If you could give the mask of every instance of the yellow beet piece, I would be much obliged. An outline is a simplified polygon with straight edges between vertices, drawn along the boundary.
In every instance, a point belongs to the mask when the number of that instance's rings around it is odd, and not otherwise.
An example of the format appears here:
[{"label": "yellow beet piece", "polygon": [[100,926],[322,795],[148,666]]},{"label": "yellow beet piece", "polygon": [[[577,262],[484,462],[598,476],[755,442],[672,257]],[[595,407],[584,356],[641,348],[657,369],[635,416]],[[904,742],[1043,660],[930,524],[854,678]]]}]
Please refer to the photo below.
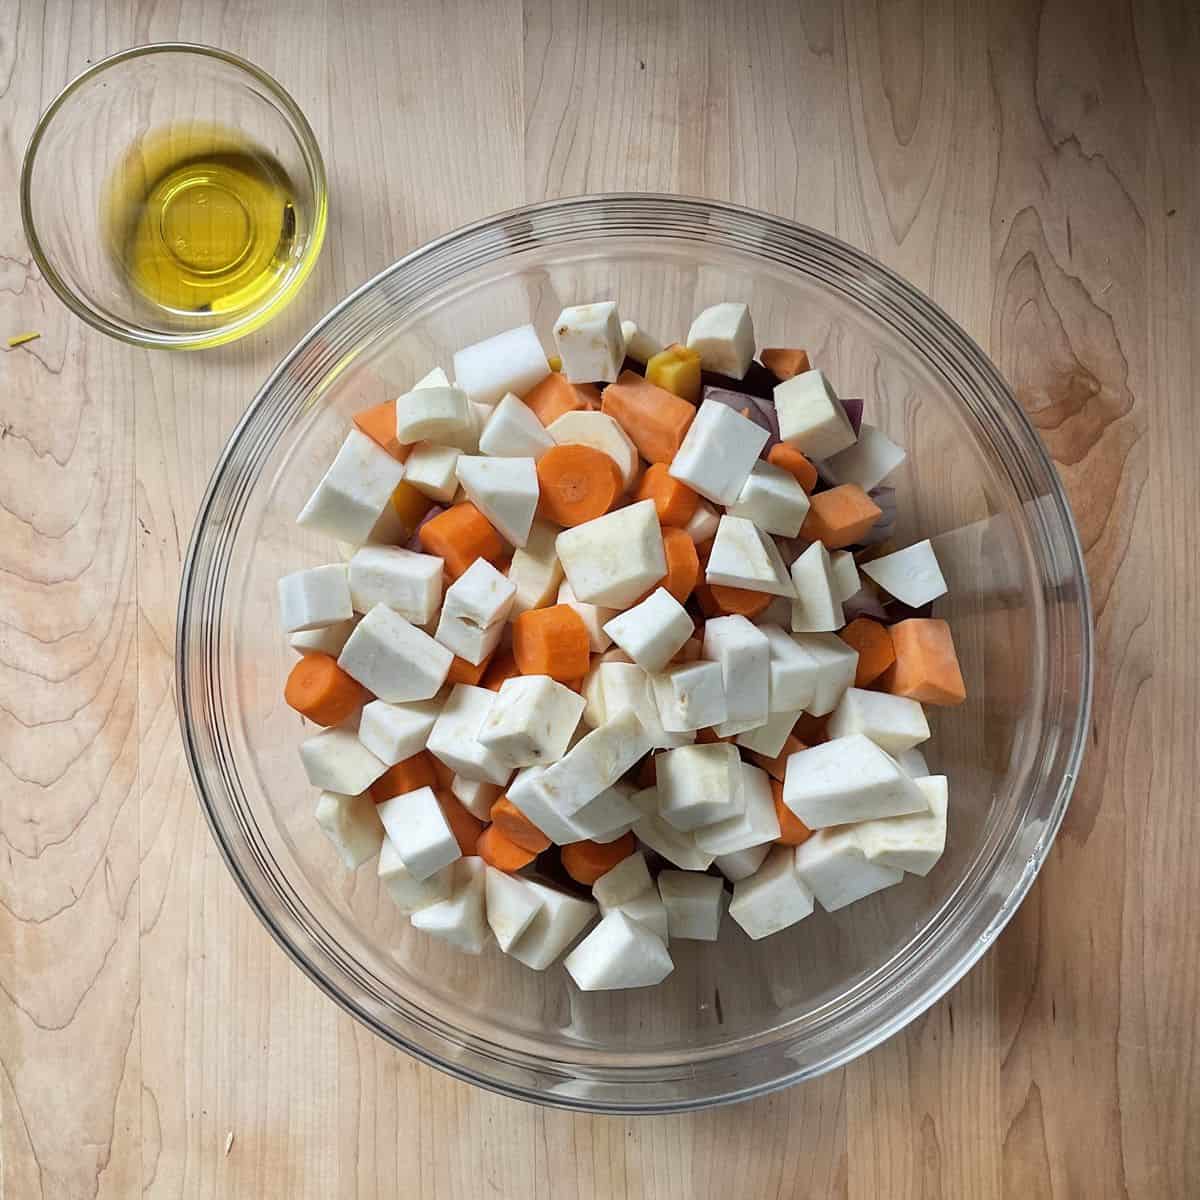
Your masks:
[{"label": "yellow beet piece", "polygon": [[557,355],[553,355],[548,358],[548,364],[550,367],[551,372],[560,372],[562,367],[562,359]]},{"label": "yellow beet piece", "polygon": [[392,493],[391,502],[394,510],[409,534],[414,532],[422,519],[432,506],[433,502],[411,484],[401,481]]},{"label": "yellow beet piece", "polygon": [[699,353],[676,343],[650,358],[646,366],[646,380],[694,404],[699,403],[701,392],[701,362]]}]

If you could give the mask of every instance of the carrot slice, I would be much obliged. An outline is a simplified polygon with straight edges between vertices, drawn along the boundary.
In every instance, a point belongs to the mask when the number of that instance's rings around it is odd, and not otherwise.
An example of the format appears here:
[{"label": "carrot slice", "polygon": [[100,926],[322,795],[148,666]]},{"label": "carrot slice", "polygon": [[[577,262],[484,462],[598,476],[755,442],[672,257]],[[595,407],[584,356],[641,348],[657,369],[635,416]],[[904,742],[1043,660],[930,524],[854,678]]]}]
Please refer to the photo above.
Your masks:
[{"label": "carrot slice", "polygon": [[667,565],[667,575],[654,586],[666,589],[680,604],[684,604],[698,584],[700,571],[699,558],[695,544],[691,538],[683,529],[668,527],[662,530],[663,549]]},{"label": "carrot slice", "polygon": [[687,525],[698,508],[700,497],[694,490],[669,475],[667,463],[652,463],[644,473],[634,497],[639,501],[649,499],[654,502],[660,525],[682,528]]},{"label": "carrot slice", "polygon": [[423,750],[391,767],[370,786],[370,793],[376,803],[426,787],[436,788],[440,787],[433,756]]},{"label": "carrot slice", "polygon": [[396,401],[393,399],[355,413],[352,419],[355,426],[398,461],[405,461],[411,449],[411,445],[400,442],[396,435]]},{"label": "carrot slice", "polygon": [[513,873],[528,865],[536,857],[535,853],[527,850],[512,842],[494,824],[488,826],[479,837],[476,846],[476,853],[489,865],[504,872]]},{"label": "carrot slice", "polygon": [[501,796],[493,803],[490,814],[492,824],[510,841],[525,850],[536,854],[548,848],[551,843],[546,834],[539,828],[505,796]]},{"label": "carrot slice", "polygon": [[947,706],[965,702],[966,692],[949,625],[944,620],[913,618],[898,623],[889,629],[895,656],[895,665],[883,676],[882,687],[891,693],[934,705]]},{"label": "carrot slice", "polygon": [[439,789],[435,794],[438,803],[463,856],[472,856],[476,854],[477,842],[485,827],[484,823],[467,810],[451,792]]},{"label": "carrot slice", "polygon": [[779,381],[785,381],[811,369],[809,357],[804,349],[768,348],[762,351],[759,356],[761,362]]},{"label": "carrot slice", "polygon": [[499,691],[501,686],[507,679],[519,676],[521,672],[510,649],[498,651],[489,661],[489,665],[481,681],[481,686],[494,691]]},{"label": "carrot slice", "polygon": [[525,403],[546,427],[559,417],[570,411],[577,411],[586,407],[585,401],[581,398],[573,385],[561,373],[553,372],[541,381],[523,398]]},{"label": "carrot slice", "polygon": [[561,859],[563,867],[572,878],[586,886],[591,886],[602,876],[634,852],[636,848],[636,839],[632,833],[627,833],[609,843],[602,843],[586,840],[562,846]]},{"label": "carrot slice", "polygon": [[620,469],[610,456],[592,447],[579,444],[567,444],[553,447],[538,460],[536,468],[540,490],[539,514],[560,525],[570,527],[596,518],[608,512],[621,493],[623,485]]},{"label": "carrot slice", "polygon": [[784,845],[797,846],[804,842],[812,835],[812,831],[796,816],[783,800],[783,783],[773,777],[770,782],[776,812],[781,832],[777,842]]},{"label": "carrot slice", "polygon": [[371,693],[339,667],[335,659],[329,655],[314,652],[306,654],[293,666],[285,685],[284,695],[286,703],[315,724],[329,726],[338,724],[371,698]]},{"label": "carrot slice", "polygon": [[779,443],[768,452],[767,458],[768,462],[790,472],[807,494],[811,494],[818,481],[818,471],[814,464],[802,453],[797,449],[784,443]]},{"label": "carrot slice", "polygon": [[757,752],[748,751],[748,755],[751,760],[775,779],[782,782],[785,778],[787,759],[794,753],[807,748],[804,743],[793,735],[789,734],[779,755],[774,758],[769,758]]},{"label": "carrot slice", "polygon": [[477,666],[458,656],[454,656],[446,680],[447,685],[461,683],[478,687],[489,666],[492,656],[488,656]]},{"label": "carrot slice", "polygon": [[590,662],[590,651],[587,629],[578,613],[568,605],[563,604],[521,613],[513,623],[513,655],[523,675],[547,675],[561,683],[586,675]]},{"label": "carrot slice", "polygon": [[696,587],[695,592],[700,608],[706,617],[717,617],[731,615],[740,615],[751,618],[760,614],[769,606],[773,597],[769,594],[725,585],[701,583]]},{"label": "carrot slice", "polygon": [[854,686],[860,688],[870,687],[897,661],[892,636],[887,627],[867,617],[858,617],[839,632],[839,637],[859,653]]},{"label": "carrot slice", "polygon": [[882,515],[882,511],[858,484],[845,484],[811,496],[809,511],[801,527],[801,536],[811,541],[820,540],[830,550],[843,548],[860,541]]},{"label": "carrot slice", "polygon": [[631,371],[623,371],[616,382],[608,385],[602,393],[602,411],[617,421],[634,443],[642,457],[653,463],[670,463],[679,449],[697,410],[692,404]]},{"label": "carrot slice", "polygon": [[479,557],[494,563],[504,555],[505,544],[500,535],[475,506],[468,501],[455,505],[434,517],[421,526],[418,536],[422,549],[428,553],[442,558],[446,572],[455,580]]}]

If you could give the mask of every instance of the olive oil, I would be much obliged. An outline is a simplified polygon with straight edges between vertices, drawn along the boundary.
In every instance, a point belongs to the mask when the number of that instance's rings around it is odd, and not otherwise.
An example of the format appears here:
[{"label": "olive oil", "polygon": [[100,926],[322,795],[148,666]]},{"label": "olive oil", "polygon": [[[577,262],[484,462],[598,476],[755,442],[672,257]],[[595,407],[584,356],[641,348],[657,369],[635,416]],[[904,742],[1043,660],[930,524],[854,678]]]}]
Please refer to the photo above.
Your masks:
[{"label": "olive oil", "polygon": [[275,289],[294,258],[297,223],[294,190],[277,159],[235,131],[212,125],[189,123],[146,133],[124,156],[107,182],[104,221],[111,257],[136,291],[149,303],[177,314],[234,313],[258,304]]}]

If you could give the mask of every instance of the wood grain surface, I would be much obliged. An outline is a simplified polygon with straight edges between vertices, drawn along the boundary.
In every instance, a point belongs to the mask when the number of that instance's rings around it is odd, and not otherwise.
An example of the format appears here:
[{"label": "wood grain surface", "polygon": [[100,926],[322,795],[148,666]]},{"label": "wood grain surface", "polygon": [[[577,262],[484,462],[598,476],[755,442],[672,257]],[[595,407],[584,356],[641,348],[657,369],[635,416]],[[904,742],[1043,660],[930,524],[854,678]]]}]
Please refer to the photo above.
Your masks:
[{"label": "wood grain surface", "polygon": [[[1197,803],[1200,450],[1200,21],[1189,0],[1004,0],[597,1],[431,0],[141,0],[5,0],[0,5],[0,337],[34,328],[41,339],[0,356],[0,1188],[4,1200],[70,1197],[624,1197],[1008,1200],[1200,1195],[1200,941],[1200,807]],[[276,358],[340,295],[420,241],[492,211],[547,197],[625,188],[726,197],[821,227],[867,250],[925,289],[990,350],[1043,435],[1073,499],[1093,584],[1099,656],[1091,750],[1064,827],[1035,888],[995,948],[954,991],[902,1034],[845,1070],[759,1101],[707,1114],[628,1120],[548,1112],[471,1089],[386,1048],[312,988],[269,939],[227,876],[192,796],[172,705],[172,648],[180,561],[206,477],[233,423]],[[176,39],[214,43],[249,56],[289,87],[316,127],[334,186],[331,228],[320,267],[293,308],[257,338],[201,356],[153,354],[113,343],[68,316],[33,266],[16,210],[20,155],[40,108],[85,64],[129,44]]]}]

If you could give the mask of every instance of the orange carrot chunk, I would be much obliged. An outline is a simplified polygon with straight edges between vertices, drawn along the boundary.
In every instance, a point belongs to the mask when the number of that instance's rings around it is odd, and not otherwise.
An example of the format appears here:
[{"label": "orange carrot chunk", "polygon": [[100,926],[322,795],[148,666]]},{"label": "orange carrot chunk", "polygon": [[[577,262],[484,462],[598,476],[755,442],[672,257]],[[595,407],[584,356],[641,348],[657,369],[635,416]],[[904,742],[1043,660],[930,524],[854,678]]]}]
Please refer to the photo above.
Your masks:
[{"label": "orange carrot chunk", "polygon": [[759,354],[760,361],[779,381],[785,381],[811,369],[809,357],[806,351],[802,349],[778,348],[766,348]]},{"label": "orange carrot chunk", "polygon": [[882,515],[882,511],[858,484],[846,484],[812,495],[810,502],[810,508],[801,528],[801,536],[813,541],[819,540],[830,550],[843,548],[860,541]]},{"label": "orange carrot chunk", "polygon": [[774,758],[769,758],[757,752],[747,751],[750,760],[767,772],[772,778],[781,782],[785,779],[787,759],[793,754],[806,748],[805,744],[793,735],[789,734],[779,755]]},{"label": "orange carrot chunk", "polygon": [[683,530],[672,526],[662,529],[662,540],[668,573],[657,583],[652,591],[659,587],[664,588],[681,604],[685,603],[699,582],[699,558],[695,544],[690,536]]},{"label": "orange carrot chunk", "polygon": [[897,661],[892,636],[887,627],[867,617],[858,617],[840,631],[839,637],[859,653],[854,686],[860,688],[867,688],[877,681]]},{"label": "orange carrot chunk", "polygon": [[420,752],[392,766],[370,786],[370,794],[376,803],[426,787],[437,788],[439,783],[435,768],[435,760],[426,750]]},{"label": "orange carrot chunk", "polygon": [[632,833],[627,833],[609,843],[600,843],[588,840],[572,843],[561,848],[561,859],[563,867],[569,875],[579,883],[590,887],[602,876],[634,852],[636,848],[636,839]]},{"label": "orange carrot chunk", "polygon": [[521,675],[520,670],[510,649],[505,649],[497,652],[491,659],[481,681],[481,686],[498,692],[505,680]]},{"label": "orange carrot chunk", "polygon": [[340,668],[334,658],[325,653],[307,653],[294,665],[286,681],[284,694],[285,700],[291,707],[316,724],[326,726],[337,725],[372,698],[370,692]]},{"label": "orange carrot chunk", "polygon": [[355,413],[352,420],[355,426],[398,461],[405,461],[411,449],[409,444],[401,443],[396,436],[396,401],[393,399]]},{"label": "orange carrot chunk", "polygon": [[446,679],[446,683],[451,685],[461,683],[478,687],[489,666],[492,656],[487,657],[477,666],[458,656],[454,656]]},{"label": "orange carrot chunk", "polygon": [[545,427],[550,425],[554,420],[568,412],[584,409],[586,404],[572,384],[561,373],[553,372],[540,382],[523,398],[525,403],[534,413]]},{"label": "orange carrot chunk", "polygon": [[476,853],[489,865],[501,871],[513,873],[528,865],[536,857],[535,853],[524,849],[510,840],[493,824],[488,826],[479,837],[476,846]]},{"label": "orange carrot chunk", "polygon": [[539,514],[557,524],[569,527],[584,523],[607,513],[622,492],[623,484],[620,468],[610,456],[592,447],[579,444],[567,444],[553,447],[538,460],[536,468],[540,491]]},{"label": "orange carrot chunk", "polygon": [[783,783],[773,777],[770,782],[776,812],[781,832],[777,842],[784,845],[797,846],[803,843],[812,835],[812,831],[800,820],[783,801]]},{"label": "orange carrot chunk", "polygon": [[478,840],[484,829],[484,823],[467,810],[451,792],[439,789],[435,794],[438,803],[462,854],[467,857],[475,855]]},{"label": "orange carrot chunk", "polygon": [[608,385],[602,393],[602,412],[614,418],[634,443],[642,457],[653,463],[670,463],[679,449],[696,412],[692,404],[631,371],[624,371],[616,382]]},{"label": "orange carrot chunk", "polygon": [[765,611],[773,598],[770,594],[725,585],[700,583],[695,589],[696,597],[702,611],[706,617],[718,617],[730,615],[740,615],[752,618]]},{"label": "orange carrot chunk", "polygon": [[456,580],[479,557],[494,563],[504,555],[505,544],[500,535],[477,508],[468,501],[455,505],[434,517],[421,526],[418,536],[422,549],[428,553],[443,558],[446,573]]},{"label": "orange carrot chunk", "polygon": [[797,449],[784,443],[779,443],[768,452],[767,458],[768,462],[790,472],[807,494],[811,494],[818,481],[818,471],[814,464]]},{"label": "orange carrot chunk", "polygon": [[653,463],[643,474],[634,498],[639,501],[649,499],[654,502],[660,525],[682,528],[687,525],[696,511],[701,497],[694,490],[669,475],[667,463]]},{"label": "orange carrot chunk", "polygon": [[935,705],[948,706],[962,703],[967,696],[949,625],[945,621],[936,619],[908,619],[889,628],[895,655],[895,664],[882,678],[882,685],[887,692]]},{"label": "orange carrot chunk", "polygon": [[551,843],[549,838],[505,796],[501,796],[493,803],[490,813],[492,823],[507,839],[523,849],[535,854],[546,850]]},{"label": "orange carrot chunk", "polygon": [[568,605],[562,604],[521,613],[513,623],[513,653],[518,667],[523,675],[545,675],[564,683],[586,674],[591,661],[587,629],[578,613]]}]

